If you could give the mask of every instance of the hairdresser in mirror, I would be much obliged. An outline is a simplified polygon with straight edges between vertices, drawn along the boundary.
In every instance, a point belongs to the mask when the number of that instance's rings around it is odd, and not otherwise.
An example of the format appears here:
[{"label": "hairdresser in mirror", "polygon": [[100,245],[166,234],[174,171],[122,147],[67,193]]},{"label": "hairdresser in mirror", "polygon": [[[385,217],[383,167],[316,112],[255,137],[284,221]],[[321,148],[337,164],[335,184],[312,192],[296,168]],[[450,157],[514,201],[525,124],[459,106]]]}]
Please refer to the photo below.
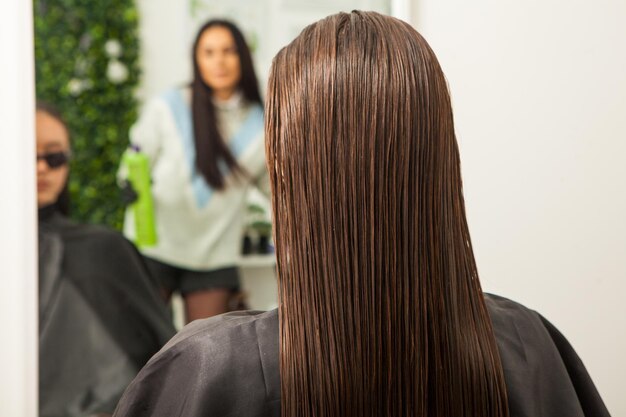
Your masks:
[{"label": "hairdresser in mirror", "polygon": [[426,41],[405,22],[375,13],[354,11],[331,16],[308,27],[275,57],[270,74],[266,105],[266,151],[271,182],[280,306],[275,311],[230,313],[189,325],[149,362],[125,393],[116,411],[117,417],[213,416],[332,416],[511,417],[608,416],[607,410],[576,353],[554,326],[538,314],[508,299],[482,293],[465,214],[458,150],[447,83],[439,63]]},{"label": "hairdresser in mirror", "polygon": [[74,223],[68,217],[70,206],[67,188],[71,150],[69,131],[59,112],[49,105],[38,102],[36,113],[37,181],[37,196],[39,212],[39,408],[41,417],[70,417],[101,413],[112,413],[123,391],[148,359],[160,349],[175,332],[169,320],[165,306],[150,280],[147,269],[140,254],[121,234],[99,226]]},{"label": "hairdresser in mirror", "polygon": [[[186,322],[226,312],[229,306],[229,300],[240,286],[237,264],[240,256],[246,197],[249,187],[256,185],[270,194],[264,154],[262,103],[250,51],[240,30],[231,21],[211,20],[202,26],[198,32],[192,50],[194,80],[185,87],[172,89],[150,101],[130,133],[131,143],[147,156],[150,162],[157,240],[156,246],[140,247],[150,269],[159,282],[165,299],[169,300],[172,292],[179,291],[185,300]],[[134,239],[134,220],[132,210],[128,210],[125,222],[125,235]]]}]

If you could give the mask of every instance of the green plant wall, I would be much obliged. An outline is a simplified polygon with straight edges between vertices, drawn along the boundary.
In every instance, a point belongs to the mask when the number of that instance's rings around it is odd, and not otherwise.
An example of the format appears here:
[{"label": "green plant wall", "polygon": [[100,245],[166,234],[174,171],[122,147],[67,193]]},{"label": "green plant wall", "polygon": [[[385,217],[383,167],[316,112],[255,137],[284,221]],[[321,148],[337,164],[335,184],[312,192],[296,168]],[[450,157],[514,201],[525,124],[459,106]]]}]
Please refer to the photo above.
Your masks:
[{"label": "green plant wall", "polygon": [[37,97],[57,107],[63,115],[70,129],[73,155],[70,174],[70,188],[72,217],[83,222],[106,224],[119,229],[122,225],[123,209],[116,181],[116,173],[120,158],[128,143],[128,130],[137,117],[137,106],[135,92],[139,79],[139,66],[138,13],[133,0],[34,0],[36,83]]}]

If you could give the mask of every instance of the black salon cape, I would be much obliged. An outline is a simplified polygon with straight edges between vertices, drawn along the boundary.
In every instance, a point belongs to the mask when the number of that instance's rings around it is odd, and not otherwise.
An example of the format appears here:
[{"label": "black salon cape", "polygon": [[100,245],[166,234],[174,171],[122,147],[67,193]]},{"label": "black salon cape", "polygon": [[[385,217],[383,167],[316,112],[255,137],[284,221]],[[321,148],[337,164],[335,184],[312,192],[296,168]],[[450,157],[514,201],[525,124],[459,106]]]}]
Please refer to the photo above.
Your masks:
[{"label": "black salon cape", "polygon": [[101,412],[112,413],[122,393],[141,368],[175,333],[166,309],[150,279],[142,259],[132,244],[119,234],[102,227],[76,224],[55,213],[40,220],[39,235],[39,360],[40,417],[63,417],[86,416]]},{"label": "black salon cape", "polygon": [[[280,393],[278,336],[279,332],[277,309],[266,313],[252,312],[230,313],[190,324],[167,344],[147,365],[128,388],[115,413],[115,417],[218,417],[266,417],[280,416]],[[577,355],[558,330],[538,314],[512,301],[492,295],[486,295],[486,303],[492,319],[505,374],[511,417],[603,417],[609,415],[594,385]]]}]

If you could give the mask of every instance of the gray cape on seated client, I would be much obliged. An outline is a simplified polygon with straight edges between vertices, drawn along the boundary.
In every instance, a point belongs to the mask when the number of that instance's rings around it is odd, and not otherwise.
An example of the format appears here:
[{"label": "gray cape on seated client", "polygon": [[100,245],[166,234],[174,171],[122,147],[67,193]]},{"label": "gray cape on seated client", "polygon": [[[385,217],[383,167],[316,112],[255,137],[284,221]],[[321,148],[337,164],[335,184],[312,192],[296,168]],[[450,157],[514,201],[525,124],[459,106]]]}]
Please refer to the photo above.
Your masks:
[{"label": "gray cape on seated client", "polygon": [[118,233],[101,227],[74,223],[51,209],[46,218],[40,218],[39,247],[39,417],[82,417],[99,413],[112,413],[125,389],[142,367],[175,333],[165,306],[150,279],[142,258],[132,244]]},{"label": "gray cape on seated client", "polygon": [[[170,341],[145,367],[126,391],[115,413],[116,417],[226,416],[267,417],[280,415],[279,333],[277,309],[267,312],[235,312],[192,323]],[[486,302],[492,321],[505,375],[511,417],[610,416],[584,366],[572,347],[556,328],[539,314],[505,298],[486,294]]]}]

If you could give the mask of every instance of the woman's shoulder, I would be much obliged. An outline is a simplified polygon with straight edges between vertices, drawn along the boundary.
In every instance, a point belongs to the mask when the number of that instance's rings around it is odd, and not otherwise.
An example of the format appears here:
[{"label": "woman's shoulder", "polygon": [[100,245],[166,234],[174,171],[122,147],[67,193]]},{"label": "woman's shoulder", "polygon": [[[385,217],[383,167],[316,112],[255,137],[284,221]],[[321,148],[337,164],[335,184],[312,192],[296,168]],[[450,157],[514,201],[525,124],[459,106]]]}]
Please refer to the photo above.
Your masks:
[{"label": "woman's shoulder", "polygon": [[506,382],[511,416],[542,416],[557,415],[580,416],[608,416],[606,409],[582,362],[572,347],[562,334],[550,322],[537,312],[509,299],[497,295],[485,294],[485,300],[489,312]]},{"label": "woman's shoulder", "polygon": [[122,234],[115,230],[103,225],[84,223],[80,223],[63,216],[59,216],[52,224],[52,228],[57,230],[65,240],[79,240],[81,244],[119,244],[126,245],[129,243]]},{"label": "woman's shoulder", "polygon": [[229,313],[206,319],[194,321],[175,336],[150,360],[126,391],[116,411],[116,416],[151,417],[178,415],[184,416],[207,415],[238,415],[255,416],[276,415],[280,405],[280,390],[278,356],[278,321],[277,310],[266,312],[245,311]]},{"label": "woman's shoulder", "polygon": [[488,293],[484,293],[484,296],[487,307],[491,315],[497,318],[502,317],[507,317],[511,319],[522,320],[533,320],[538,319],[539,316],[537,312],[527,307],[520,303],[505,297]]},{"label": "woman's shoulder", "polygon": [[187,86],[177,86],[179,87],[174,87],[161,91],[160,93],[153,97],[153,101],[161,102],[166,103],[179,102],[188,106],[192,105],[191,104],[191,97],[192,95],[191,88]]},{"label": "woman's shoulder", "polygon": [[208,361],[228,369],[245,369],[245,362],[258,362],[260,353],[265,361],[277,362],[278,354],[278,316],[277,309],[265,312],[257,311],[237,311],[195,321],[186,326],[165,345],[161,352],[154,357],[153,361],[168,360],[173,357],[178,358],[182,357],[192,360]]},{"label": "woman's shoulder", "polygon": [[204,347],[217,343],[224,337],[235,338],[233,342],[240,341],[249,344],[256,344],[258,339],[264,339],[269,336],[278,336],[278,310],[262,311],[245,310],[231,312],[208,318],[194,321],[186,326],[174,337],[169,341],[164,350],[170,349],[187,350],[191,353],[195,350],[202,351]]},{"label": "woman's shoulder", "polygon": [[163,90],[146,99],[142,107],[142,114],[145,118],[151,115],[155,117],[159,117],[166,113],[171,113],[179,108],[183,110],[190,108],[191,104],[191,93],[188,87],[183,86],[181,87],[174,87]]},{"label": "woman's shoulder", "polygon": [[539,313],[519,303],[507,298],[491,294],[485,294],[485,301],[491,319],[495,337],[500,349],[501,356],[504,362],[510,361],[512,366],[523,362],[527,366],[543,360],[547,356],[554,354],[553,343]]},{"label": "woman's shoulder", "polygon": [[80,223],[63,216],[59,216],[40,229],[43,234],[50,233],[58,235],[63,243],[65,253],[75,258],[82,257],[89,260],[93,265],[108,264],[115,259],[115,263],[127,265],[130,259],[135,260],[139,255],[134,245],[118,231],[103,225]]}]

